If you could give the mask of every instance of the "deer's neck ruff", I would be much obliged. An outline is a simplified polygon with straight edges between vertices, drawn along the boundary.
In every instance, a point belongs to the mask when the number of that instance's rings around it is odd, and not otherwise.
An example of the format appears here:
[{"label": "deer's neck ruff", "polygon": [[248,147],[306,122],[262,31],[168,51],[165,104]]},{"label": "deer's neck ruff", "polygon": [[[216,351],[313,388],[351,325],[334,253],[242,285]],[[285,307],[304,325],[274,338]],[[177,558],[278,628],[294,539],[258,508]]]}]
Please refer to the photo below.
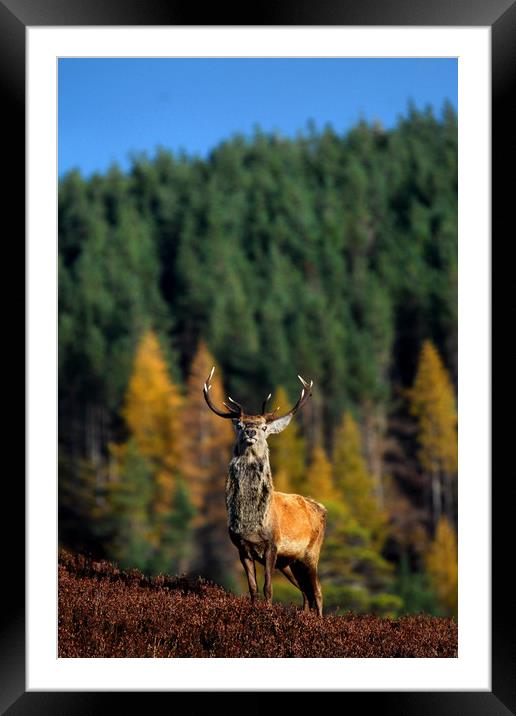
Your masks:
[{"label": "deer's neck ruff", "polygon": [[258,532],[265,526],[272,497],[273,486],[268,454],[257,455],[251,449],[242,454],[235,454],[230,463],[226,485],[226,503],[228,515],[228,526],[234,532],[243,536]]}]

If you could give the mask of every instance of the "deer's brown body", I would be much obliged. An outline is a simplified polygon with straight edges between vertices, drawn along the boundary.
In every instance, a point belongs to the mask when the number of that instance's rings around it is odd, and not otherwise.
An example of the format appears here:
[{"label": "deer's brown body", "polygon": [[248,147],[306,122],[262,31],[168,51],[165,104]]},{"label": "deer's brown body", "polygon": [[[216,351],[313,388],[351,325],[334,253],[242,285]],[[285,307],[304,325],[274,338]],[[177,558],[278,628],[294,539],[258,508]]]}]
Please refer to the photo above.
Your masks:
[{"label": "deer's brown body", "polygon": [[208,395],[211,374],[203,391],[210,408],[222,417],[230,417],[235,425],[237,437],[229,467],[226,483],[226,500],[229,536],[238,550],[248,581],[251,598],[256,599],[257,591],[255,561],[264,565],[265,582],[264,594],[267,601],[272,601],[272,572],[276,567],[303,593],[304,609],[313,609],[322,615],[322,593],[317,573],[317,569],[326,521],[326,508],[310,497],[274,491],[266,437],[284,429],[295,413],[309,397],[311,387],[302,380],[304,387],[296,406],[284,416],[275,418],[274,413],[264,413],[265,402],[260,416],[246,416],[241,407],[230,399],[240,409],[236,411],[226,404],[231,412],[223,413],[214,407]]}]

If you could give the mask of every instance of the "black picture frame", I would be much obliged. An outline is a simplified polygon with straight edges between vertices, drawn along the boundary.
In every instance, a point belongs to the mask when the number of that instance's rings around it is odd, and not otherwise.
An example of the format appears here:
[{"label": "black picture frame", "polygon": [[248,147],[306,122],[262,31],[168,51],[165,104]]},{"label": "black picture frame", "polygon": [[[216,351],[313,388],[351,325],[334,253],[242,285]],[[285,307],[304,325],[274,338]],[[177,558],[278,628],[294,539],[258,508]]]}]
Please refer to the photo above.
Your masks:
[{"label": "black picture frame", "polygon": [[[508,227],[513,227],[514,181],[506,179],[514,171],[512,134],[516,125],[514,74],[516,66],[516,0],[388,0],[332,0],[309,4],[298,0],[253,5],[250,9],[215,5],[198,8],[192,4],[154,0],[90,0],[86,3],[79,0],[0,0],[0,83],[3,107],[5,172],[9,182],[8,213],[24,227],[25,212],[25,31],[28,26],[133,25],[197,25],[200,17],[203,25],[311,25],[490,26],[492,34],[492,229],[500,238],[494,258],[502,245],[502,226],[507,239]],[[492,459],[492,691],[470,692],[341,692],[339,707],[351,707],[353,702],[385,713],[408,714],[516,714],[516,663],[511,624],[514,597],[504,582],[509,566],[508,547],[513,541],[512,521],[509,516],[511,501],[507,499],[507,483],[514,480],[502,470],[497,473]],[[4,576],[2,623],[0,637],[0,710],[13,716],[20,714],[90,714],[122,707],[121,699],[131,698],[131,705],[142,703],[140,694],[121,692],[25,692],[25,514],[24,485],[18,463],[15,477],[3,484],[8,496],[5,503],[12,518],[7,549],[3,550]],[[24,241],[13,234],[9,245],[23,262]],[[501,426],[493,437],[493,446],[510,443]],[[492,304],[493,332],[497,324],[504,301]],[[500,282],[501,261],[498,269],[492,268],[492,284]],[[505,374],[500,361],[492,376]],[[20,361],[18,386],[24,385]],[[177,694],[160,694],[170,702]],[[15,403],[25,404],[18,390]]]}]

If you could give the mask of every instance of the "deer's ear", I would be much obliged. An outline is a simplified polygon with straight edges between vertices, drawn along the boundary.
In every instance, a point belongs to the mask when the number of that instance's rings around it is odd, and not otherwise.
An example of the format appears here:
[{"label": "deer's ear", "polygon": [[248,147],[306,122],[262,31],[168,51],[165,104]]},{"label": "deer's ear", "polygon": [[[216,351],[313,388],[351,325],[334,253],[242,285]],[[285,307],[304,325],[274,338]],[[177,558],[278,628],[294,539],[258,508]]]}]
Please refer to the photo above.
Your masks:
[{"label": "deer's ear", "polygon": [[288,414],[287,415],[271,421],[268,425],[269,429],[268,434],[280,433],[288,426],[292,418],[292,415]]}]

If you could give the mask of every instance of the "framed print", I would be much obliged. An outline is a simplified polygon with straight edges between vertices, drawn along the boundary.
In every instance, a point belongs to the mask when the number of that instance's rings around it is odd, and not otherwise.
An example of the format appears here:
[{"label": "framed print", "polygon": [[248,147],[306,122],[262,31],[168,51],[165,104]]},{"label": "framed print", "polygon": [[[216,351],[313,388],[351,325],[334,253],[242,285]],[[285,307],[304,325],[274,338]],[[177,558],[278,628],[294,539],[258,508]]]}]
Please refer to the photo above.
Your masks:
[{"label": "framed print", "polygon": [[[10,575],[5,624],[2,633],[2,706],[8,713],[85,712],[134,691],[341,691],[347,700],[366,699],[373,706],[397,713],[505,713],[516,708],[508,623],[510,616],[508,596],[502,585],[506,544],[510,544],[503,483],[491,476],[490,411],[490,214],[495,227],[510,203],[507,184],[501,179],[515,111],[507,106],[513,91],[515,7],[507,0],[478,8],[471,3],[418,5],[398,2],[385,7],[376,2],[319,8],[285,6],[264,11],[260,18],[206,17],[204,25],[192,25],[188,8],[154,3],[58,4],[4,0],[0,3],[2,82],[9,109],[7,119],[12,178],[9,206],[26,217],[27,243],[27,476],[25,489],[20,479],[9,484],[9,502],[16,517],[6,573]],[[386,658],[288,658],[263,658],[257,651],[249,658],[198,658],[197,653],[170,659],[160,652],[123,658],[79,652],[63,654],[57,652],[57,338],[57,248],[58,126],[65,102],[57,84],[64,86],[64,69],[79,58],[82,63],[117,60],[123,76],[126,61],[182,61],[181,72],[188,76],[189,62],[259,60],[325,61],[339,59],[448,58],[458,63],[458,347],[457,388],[458,398],[459,492],[429,483],[429,505],[439,489],[439,515],[448,499],[458,501],[458,654],[440,653],[415,659],[395,650]],[[223,334],[230,341],[254,340],[248,323],[241,320],[243,301],[218,305],[212,336],[230,312],[239,330]],[[230,384],[233,397],[245,394],[248,369],[235,347],[238,380]],[[126,465],[131,447],[114,444],[110,466]],[[148,230],[128,214],[123,225],[126,235],[139,230],[136,247]],[[135,458],[134,475],[144,474],[146,462]],[[101,189],[99,177],[89,187],[90,196]],[[490,148],[493,156],[492,203],[490,195]],[[159,300],[146,296],[155,312],[161,311]],[[117,361],[128,361],[121,341]],[[95,140],[83,135],[86,154]],[[149,546],[137,543],[132,554],[140,554]],[[137,247],[129,265],[138,271]],[[71,413],[60,414],[60,421],[76,419]],[[155,574],[164,571],[161,561],[155,563]],[[190,255],[180,257],[187,272]],[[22,161],[24,145],[27,149],[25,175]],[[219,274],[230,284],[232,272]],[[305,382],[300,404],[307,403]],[[317,422],[315,406],[308,419]],[[177,575],[185,562],[178,557]],[[193,101],[185,87],[185,102]],[[267,315],[273,322],[276,306]],[[106,369],[99,357],[99,373]],[[196,330],[184,328],[185,337]],[[146,264],[146,272],[158,270]]]}]

